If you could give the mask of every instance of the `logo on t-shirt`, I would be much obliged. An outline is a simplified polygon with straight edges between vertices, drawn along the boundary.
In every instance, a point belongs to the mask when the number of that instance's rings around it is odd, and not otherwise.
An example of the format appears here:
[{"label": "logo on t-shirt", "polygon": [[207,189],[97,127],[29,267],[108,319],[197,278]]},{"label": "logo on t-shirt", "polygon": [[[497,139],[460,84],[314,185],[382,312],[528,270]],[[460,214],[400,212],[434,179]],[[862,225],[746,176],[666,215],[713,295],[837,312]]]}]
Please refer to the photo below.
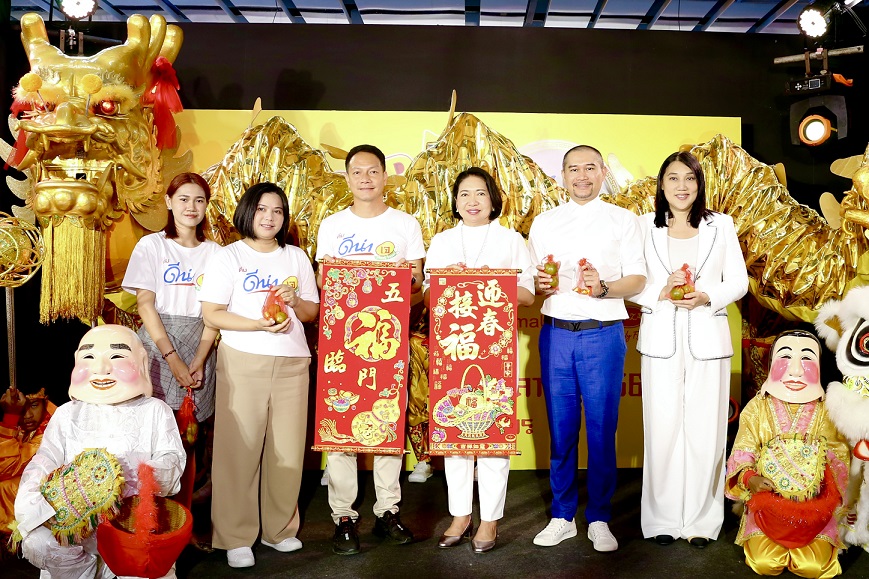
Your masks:
[{"label": "logo on t-shirt", "polygon": [[298,280],[296,276],[288,276],[282,283],[282,285],[286,285],[294,289],[294,290],[298,289]]},{"label": "logo on t-shirt", "polygon": [[390,241],[386,241],[378,245],[375,249],[375,255],[380,259],[386,259],[394,257],[396,254],[395,244]]},{"label": "logo on t-shirt", "polygon": [[242,283],[243,290],[248,293],[267,292],[271,286],[279,284],[279,280],[268,274],[264,277],[259,274],[258,269],[251,272],[247,273]]},{"label": "logo on t-shirt", "polygon": [[180,262],[177,263],[171,263],[167,265],[163,275],[163,280],[167,285],[182,286],[194,286],[194,273],[192,268],[182,271]]},{"label": "logo on t-shirt", "polygon": [[337,257],[341,258],[352,257],[370,257],[377,260],[384,260],[392,258],[397,254],[395,244],[390,241],[384,241],[375,247],[374,244],[366,239],[359,240],[355,239],[355,233],[344,238],[338,245]]},{"label": "logo on t-shirt", "polygon": [[195,283],[195,287],[196,291],[200,291],[201,289],[204,277],[204,274],[200,274],[196,279]]}]

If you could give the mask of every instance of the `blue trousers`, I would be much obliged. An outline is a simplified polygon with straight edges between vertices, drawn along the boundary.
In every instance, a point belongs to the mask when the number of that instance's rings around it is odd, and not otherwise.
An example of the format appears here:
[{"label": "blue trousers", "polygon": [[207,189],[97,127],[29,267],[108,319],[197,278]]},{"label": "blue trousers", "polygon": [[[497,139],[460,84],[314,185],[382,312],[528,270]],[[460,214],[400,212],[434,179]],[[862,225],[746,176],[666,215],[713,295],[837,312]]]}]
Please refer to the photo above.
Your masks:
[{"label": "blue trousers", "polygon": [[626,350],[623,323],[618,323],[611,326],[574,332],[545,324],[542,329],[539,340],[542,376],[551,439],[550,482],[553,494],[552,517],[573,520],[578,508],[578,450],[581,415],[584,407],[588,453],[587,488],[588,500],[585,515],[588,523],[599,521],[609,522],[611,515],[611,501],[616,485],[616,459],[615,440]]}]

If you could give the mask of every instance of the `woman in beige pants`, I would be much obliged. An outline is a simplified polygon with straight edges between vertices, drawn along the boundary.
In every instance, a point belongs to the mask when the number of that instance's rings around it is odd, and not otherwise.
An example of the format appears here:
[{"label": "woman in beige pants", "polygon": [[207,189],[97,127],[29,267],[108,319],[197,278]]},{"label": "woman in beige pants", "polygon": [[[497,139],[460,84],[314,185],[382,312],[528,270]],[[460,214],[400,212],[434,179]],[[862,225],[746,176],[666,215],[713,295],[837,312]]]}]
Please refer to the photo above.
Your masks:
[{"label": "woman in beige pants", "polygon": [[[311,264],[303,250],[286,244],[289,213],[285,192],[272,183],[260,183],[249,188],[240,200],[232,221],[244,238],[220,250],[207,266],[199,299],[207,326],[220,329],[223,337],[218,351],[213,472],[213,546],[226,550],[230,567],[251,567],[255,562],[251,547],[262,527],[261,543],[282,552],[296,551],[303,546],[295,536],[299,528],[298,496],[301,480],[305,438],[310,354],[301,323],[314,320],[318,311],[318,292]],[[270,289],[286,304],[284,315],[264,316],[262,307]]]}]

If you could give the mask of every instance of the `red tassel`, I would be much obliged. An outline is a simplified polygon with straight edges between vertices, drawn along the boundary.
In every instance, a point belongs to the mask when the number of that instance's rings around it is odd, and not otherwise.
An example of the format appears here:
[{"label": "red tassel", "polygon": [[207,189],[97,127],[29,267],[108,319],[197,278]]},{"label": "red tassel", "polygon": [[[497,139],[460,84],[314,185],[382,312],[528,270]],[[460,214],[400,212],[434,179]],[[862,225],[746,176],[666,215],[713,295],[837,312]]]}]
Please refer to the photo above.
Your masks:
[{"label": "red tassel", "polygon": [[176,415],[180,435],[184,443],[191,446],[195,443],[198,433],[198,423],[195,416],[195,404],[192,389],[187,388],[187,393]]},{"label": "red tassel", "polygon": [[[28,151],[26,143],[26,132],[20,129],[14,147],[14,152],[8,158],[4,166],[4,170],[7,170],[10,166],[17,167],[23,159]],[[12,115],[17,118],[20,112],[32,110],[31,104],[13,100],[11,107]]]},{"label": "red tassel", "polygon": [[158,487],[154,474],[153,467],[143,462],[139,466],[138,472],[139,482],[138,502],[134,508],[134,534],[141,540],[141,544],[147,544],[149,535],[157,532],[157,513],[155,497]]},{"label": "red tassel", "polygon": [[161,149],[176,147],[176,126],[172,114],[183,111],[183,107],[178,94],[180,87],[176,73],[171,63],[165,57],[161,56],[156,59],[151,71],[153,78],[152,84],[142,97],[143,105],[153,105],[154,121],[157,132],[157,146]]}]

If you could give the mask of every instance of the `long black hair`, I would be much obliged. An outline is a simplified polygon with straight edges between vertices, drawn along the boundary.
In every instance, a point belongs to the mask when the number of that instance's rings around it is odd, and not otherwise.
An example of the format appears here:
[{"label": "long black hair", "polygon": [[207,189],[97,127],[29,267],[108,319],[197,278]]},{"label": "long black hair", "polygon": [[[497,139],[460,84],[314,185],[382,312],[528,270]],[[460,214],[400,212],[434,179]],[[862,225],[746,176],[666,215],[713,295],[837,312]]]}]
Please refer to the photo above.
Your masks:
[{"label": "long black hair", "polygon": [[669,204],[664,194],[663,183],[667,169],[673,162],[680,162],[688,167],[694,174],[697,185],[697,196],[693,203],[689,212],[688,222],[694,229],[698,228],[702,219],[711,217],[713,212],[706,207],[705,177],[699,162],[690,152],[681,151],[672,154],[665,159],[658,173],[655,203],[655,213],[654,226],[659,227],[667,227],[670,215]]}]

